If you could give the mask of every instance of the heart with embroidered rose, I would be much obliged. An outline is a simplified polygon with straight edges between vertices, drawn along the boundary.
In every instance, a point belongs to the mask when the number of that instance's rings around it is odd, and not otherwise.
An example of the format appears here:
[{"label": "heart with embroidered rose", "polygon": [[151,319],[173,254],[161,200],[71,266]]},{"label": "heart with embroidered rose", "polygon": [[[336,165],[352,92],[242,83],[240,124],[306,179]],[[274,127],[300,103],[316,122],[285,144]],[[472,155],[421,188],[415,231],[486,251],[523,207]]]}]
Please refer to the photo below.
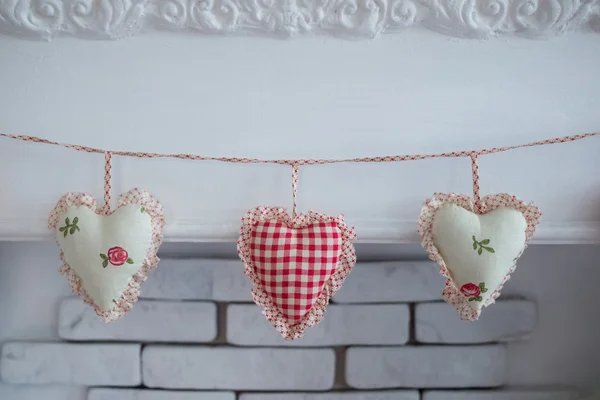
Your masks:
[{"label": "heart with embroidered rose", "polygon": [[509,194],[497,194],[484,197],[478,205],[470,196],[455,194],[436,193],[423,204],[419,219],[419,232],[422,238],[422,244],[431,259],[439,264],[441,274],[447,278],[442,294],[444,300],[455,307],[461,319],[471,321],[477,320],[483,308],[493,304],[499,296],[504,284],[515,270],[517,261],[522,254],[533,234],[541,216],[538,206],[524,202]]},{"label": "heart with embroidered rose", "polygon": [[57,242],[61,249],[61,257],[63,264],[60,271],[66,278],[74,292],[82,297],[85,303],[91,305],[106,322],[117,320],[129,312],[139,297],[141,287],[146,279],[146,274],[158,265],[159,259],[156,254],[162,240],[162,231],[165,221],[162,205],[149,193],[144,190],[135,188],[119,196],[118,207],[111,212],[96,208],[96,200],[92,195],[80,193],[67,193],[59,201],[49,216],[49,228],[55,231]]}]

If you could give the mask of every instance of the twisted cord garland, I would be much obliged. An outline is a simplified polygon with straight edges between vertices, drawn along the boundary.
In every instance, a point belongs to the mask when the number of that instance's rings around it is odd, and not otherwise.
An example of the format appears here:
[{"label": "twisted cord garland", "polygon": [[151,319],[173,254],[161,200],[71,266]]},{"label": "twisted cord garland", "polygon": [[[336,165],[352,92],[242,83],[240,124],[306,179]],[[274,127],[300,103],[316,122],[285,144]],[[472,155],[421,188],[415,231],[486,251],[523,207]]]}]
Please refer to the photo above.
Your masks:
[{"label": "twisted cord garland", "polygon": [[472,157],[472,155],[484,155],[502,152],[520,148],[570,142],[599,135],[600,132],[588,133],[554,138],[517,145],[502,147],[495,147],[486,149],[439,153],[406,155],[387,156],[341,159],[268,159],[224,157],[215,157],[181,153],[156,153],[108,150],[72,144],[61,143],[38,137],[22,135],[0,134],[0,136],[18,140],[54,145],[91,153],[109,153],[113,155],[142,158],[173,158],[195,160],[207,160],[234,163],[259,163],[278,164],[295,166],[341,163],[364,163],[409,161],[438,158]]}]

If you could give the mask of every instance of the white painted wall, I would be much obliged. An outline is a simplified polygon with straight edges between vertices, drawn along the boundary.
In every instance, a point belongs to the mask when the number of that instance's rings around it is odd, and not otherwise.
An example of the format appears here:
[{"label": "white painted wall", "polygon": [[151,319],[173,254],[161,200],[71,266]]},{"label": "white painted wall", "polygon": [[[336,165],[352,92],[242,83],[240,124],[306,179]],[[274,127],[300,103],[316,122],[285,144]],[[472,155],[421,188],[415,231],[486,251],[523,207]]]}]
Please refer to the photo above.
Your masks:
[{"label": "white painted wall", "polygon": [[[509,387],[572,387],[584,392],[598,390],[600,363],[600,340],[598,333],[600,326],[596,297],[600,271],[597,267],[600,250],[599,246],[531,246],[522,257],[517,271],[505,286],[502,297],[521,296],[538,304],[538,324],[528,341],[509,343],[508,382]],[[67,283],[58,273],[58,250],[55,244],[0,242],[0,343],[9,340],[58,340],[57,323],[59,299],[70,294]],[[403,253],[412,259],[425,257],[415,246],[382,246],[364,245],[357,252],[361,260],[372,259],[401,258]],[[64,393],[64,400],[84,400],[84,393],[81,389],[53,388]],[[167,244],[165,254],[182,253],[187,250]],[[218,250],[221,256],[235,256],[234,248]],[[195,256],[216,254],[204,250]],[[440,291],[445,281],[439,275]],[[188,246],[188,255],[194,254],[193,247]]]},{"label": "white painted wall", "polygon": [[[87,41],[67,38],[45,43],[0,36],[0,130],[112,149],[276,158],[346,157],[446,151],[506,145],[600,129],[599,35],[581,31],[545,41],[511,38],[482,41],[453,39],[417,28],[373,41],[354,42],[328,38],[300,38],[290,41],[255,38],[225,38],[148,34],[119,41]],[[116,159],[114,163],[114,194],[136,185],[148,189],[164,203],[168,218],[166,240],[235,240],[244,211],[258,205],[291,205],[290,168],[283,166],[239,165],[173,160]],[[369,165],[338,165],[300,168],[299,209],[344,214],[362,240],[416,242],[416,220],[422,202],[435,191],[471,192],[470,164],[466,158]],[[576,143],[522,150],[485,157],[480,162],[483,193],[506,191],[537,203],[545,214],[536,237],[539,241],[577,242],[598,240],[600,186],[598,177],[600,138]],[[65,191],[85,191],[101,196],[103,156],[0,139],[0,236],[8,240],[48,237],[45,218]]]}]

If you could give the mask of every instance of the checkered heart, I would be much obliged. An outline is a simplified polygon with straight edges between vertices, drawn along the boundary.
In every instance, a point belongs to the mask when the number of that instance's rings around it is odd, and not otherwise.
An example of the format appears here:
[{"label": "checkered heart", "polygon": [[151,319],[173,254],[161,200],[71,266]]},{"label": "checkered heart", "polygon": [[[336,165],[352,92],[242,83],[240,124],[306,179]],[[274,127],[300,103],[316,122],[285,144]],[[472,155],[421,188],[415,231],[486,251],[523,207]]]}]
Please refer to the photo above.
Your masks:
[{"label": "checkered heart", "polygon": [[108,215],[103,215],[100,210],[96,210],[96,201],[91,195],[79,193],[68,193],[61,198],[49,217],[49,228],[55,231],[57,242],[61,248],[61,257],[63,264],[60,270],[70,284],[73,292],[83,297],[85,303],[93,306],[97,314],[107,322],[116,320],[124,316],[138,299],[141,286],[146,278],[146,273],[153,269],[159,261],[156,253],[161,243],[163,226],[165,222],[162,205],[146,191],[139,189],[133,189],[119,197],[118,202],[119,207]]},{"label": "checkered heart", "polygon": [[318,323],[322,318],[329,300],[340,287],[355,263],[356,259],[352,242],[356,237],[353,229],[346,226],[341,215],[335,218],[313,212],[291,218],[283,208],[258,207],[246,214],[242,221],[241,235],[238,244],[238,252],[245,265],[245,273],[251,279],[255,286],[252,290],[254,301],[263,308],[263,313],[284,338],[292,340],[302,336],[305,329]]},{"label": "checkered heart", "polygon": [[429,257],[440,265],[442,274],[447,278],[445,287],[441,294],[444,300],[455,307],[461,319],[470,321],[477,320],[483,307],[493,304],[500,293],[504,284],[515,270],[517,261],[527,246],[527,242],[532,236],[542,214],[534,204],[527,204],[508,194],[491,195],[482,199],[480,207],[476,209],[474,199],[463,195],[437,193],[425,202],[419,220],[419,232],[423,239],[422,244],[429,254]]}]

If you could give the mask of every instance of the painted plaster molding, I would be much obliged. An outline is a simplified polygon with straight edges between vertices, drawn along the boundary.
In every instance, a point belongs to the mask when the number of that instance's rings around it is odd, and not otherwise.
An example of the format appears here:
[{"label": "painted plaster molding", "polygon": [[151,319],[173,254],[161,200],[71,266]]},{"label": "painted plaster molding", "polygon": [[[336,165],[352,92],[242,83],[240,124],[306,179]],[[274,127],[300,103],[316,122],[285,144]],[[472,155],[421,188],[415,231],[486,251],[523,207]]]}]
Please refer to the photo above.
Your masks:
[{"label": "painted plaster molding", "polygon": [[96,39],[120,39],[151,31],[183,31],[195,34],[253,35],[284,38],[310,34],[327,35],[350,39],[374,39],[384,33],[399,33],[409,28],[423,27],[452,37],[484,39],[497,36],[510,35],[529,38],[548,38],[578,29],[600,32],[600,0],[61,0],[0,0],[0,33],[27,39],[49,39],[62,36]]}]

